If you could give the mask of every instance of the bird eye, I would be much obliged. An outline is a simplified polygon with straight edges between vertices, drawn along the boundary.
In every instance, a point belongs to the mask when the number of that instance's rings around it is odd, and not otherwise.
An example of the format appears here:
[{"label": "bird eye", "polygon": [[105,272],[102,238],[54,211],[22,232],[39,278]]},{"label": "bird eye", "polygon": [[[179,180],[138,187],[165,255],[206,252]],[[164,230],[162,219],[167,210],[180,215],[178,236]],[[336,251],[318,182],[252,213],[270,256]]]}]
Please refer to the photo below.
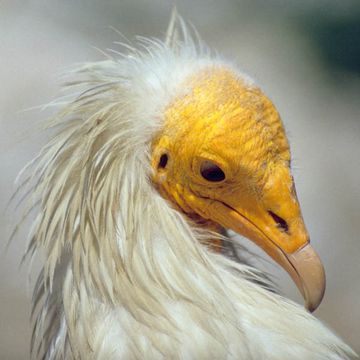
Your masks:
[{"label": "bird eye", "polygon": [[201,165],[200,170],[200,172],[203,178],[211,182],[219,182],[224,180],[225,179],[225,175],[221,168],[217,165],[209,160],[205,160]]},{"label": "bird eye", "polygon": [[166,166],[168,162],[168,155],[166,154],[162,154],[159,161],[158,166],[158,168],[160,168],[164,169]]}]

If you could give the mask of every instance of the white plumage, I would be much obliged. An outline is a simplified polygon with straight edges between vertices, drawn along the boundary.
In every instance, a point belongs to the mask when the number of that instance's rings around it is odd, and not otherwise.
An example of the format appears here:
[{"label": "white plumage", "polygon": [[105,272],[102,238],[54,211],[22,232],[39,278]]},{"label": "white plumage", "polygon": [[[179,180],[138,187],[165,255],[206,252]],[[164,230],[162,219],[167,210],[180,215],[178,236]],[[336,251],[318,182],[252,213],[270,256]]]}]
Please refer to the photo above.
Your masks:
[{"label": "white plumage", "polygon": [[192,39],[182,23],[182,39],[176,36],[176,29],[172,26],[166,42],[141,38],[137,47],[115,59],[84,65],[73,73],[75,80],[69,85],[72,92],[71,98],[51,122],[57,133],[24,171],[24,185],[33,186],[30,200],[38,210],[27,254],[43,251],[45,256],[44,266],[34,291],[34,309],[35,317],[33,358],[58,359],[275,359],[341,360],[354,354],[342,341],[303,308],[259,285],[264,282],[262,275],[253,268],[210,250],[201,244],[204,240],[215,237],[214,233],[198,228],[160,196],[151,182],[150,149],[152,139],[161,129],[164,109],[178,95],[188,90],[180,86],[183,80],[207,66],[225,66],[243,77],[236,68],[208,51],[202,43]]}]

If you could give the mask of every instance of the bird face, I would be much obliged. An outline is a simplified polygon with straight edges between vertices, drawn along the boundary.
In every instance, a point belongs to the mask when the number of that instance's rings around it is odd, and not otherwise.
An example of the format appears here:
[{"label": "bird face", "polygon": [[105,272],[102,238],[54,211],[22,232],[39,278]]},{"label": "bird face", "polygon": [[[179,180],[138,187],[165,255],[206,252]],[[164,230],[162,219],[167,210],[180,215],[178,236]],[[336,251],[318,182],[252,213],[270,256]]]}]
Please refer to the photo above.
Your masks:
[{"label": "bird face", "polygon": [[290,152],[288,142],[279,115],[270,100],[256,87],[246,82],[230,70],[219,67],[210,67],[187,79],[182,85],[183,93],[179,94],[166,109],[164,126],[154,140],[152,146],[152,158],[153,180],[160,193],[191,218],[200,219],[213,228],[220,227],[231,229],[253,241],[262,248],[290,274],[305,298],[307,307],[312,310],[318,306],[323,296],[325,281],[323,269],[320,260],[309,244],[309,238],[302,217],[290,168]]}]

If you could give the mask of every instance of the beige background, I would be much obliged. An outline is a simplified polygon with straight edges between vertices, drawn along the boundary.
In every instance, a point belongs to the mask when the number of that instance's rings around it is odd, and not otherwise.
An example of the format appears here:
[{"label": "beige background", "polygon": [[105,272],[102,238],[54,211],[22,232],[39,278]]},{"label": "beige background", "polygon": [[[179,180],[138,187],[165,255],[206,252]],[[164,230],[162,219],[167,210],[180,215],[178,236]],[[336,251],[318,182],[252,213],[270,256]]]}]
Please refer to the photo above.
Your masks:
[{"label": "beige background", "polygon": [[[298,21],[303,15],[314,14],[312,21],[316,24],[316,13],[332,11],[335,15],[344,17],[359,10],[358,1],[259,1],[226,0],[220,1],[178,0],[178,9],[183,16],[194,24],[208,44],[239,64],[242,69],[256,79],[277,105],[288,130],[293,152],[298,193],[313,244],[320,254],[327,271],[327,290],[325,298],[316,315],[328,324],[360,353],[360,189],[359,185],[360,165],[360,114],[359,107],[360,81],[357,75],[333,72],[322,60],[310,34]],[[111,43],[120,37],[109,27],[113,26],[131,39],[134,35],[163,36],[172,6],[169,1],[73,0],[15,1],[7,0],[0,3],[0,211],[4,211],[0,219],[0,359],[27,359],[30,335],[28,322],[31,291],[27,283],[27,268],[19,269],[18,265],[25,246],[25,235],[17,239],[4,255],[4,247],[15,218],[13,210],[5,212],[5,205],[13,189],[13,180],[22,166],[34,156],[46,137],[38,133],[37,121],[45,119],[48,114],[39,110],[21,111],[50,101],[59,94],[58,76],[66,67],[76,62],[101,59],[101,54],[93,48],[117,47]],[[284,273],[271,263],[265,267],[273,273],[285,294],[296,301],[301,301],[294,286]]]}]

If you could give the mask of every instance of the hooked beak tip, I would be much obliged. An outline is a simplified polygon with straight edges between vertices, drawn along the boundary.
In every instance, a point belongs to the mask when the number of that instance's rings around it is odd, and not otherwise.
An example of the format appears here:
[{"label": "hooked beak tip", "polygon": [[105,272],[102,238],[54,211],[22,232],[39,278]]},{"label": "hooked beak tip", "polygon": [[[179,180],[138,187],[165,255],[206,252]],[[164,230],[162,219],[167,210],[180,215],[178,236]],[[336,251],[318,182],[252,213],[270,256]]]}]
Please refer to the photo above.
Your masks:
[{"label": "hooked beak tip", "polygon": [[306,244],[306,245],[292,254],[286,256],[294,270],[291,275],[297,286],[301,292],[305,300],[305,307],[311,312],[315,311],[320,304],[323,298],[326,284],[325,273],[323,266],[319,257],[310,244]]}]

